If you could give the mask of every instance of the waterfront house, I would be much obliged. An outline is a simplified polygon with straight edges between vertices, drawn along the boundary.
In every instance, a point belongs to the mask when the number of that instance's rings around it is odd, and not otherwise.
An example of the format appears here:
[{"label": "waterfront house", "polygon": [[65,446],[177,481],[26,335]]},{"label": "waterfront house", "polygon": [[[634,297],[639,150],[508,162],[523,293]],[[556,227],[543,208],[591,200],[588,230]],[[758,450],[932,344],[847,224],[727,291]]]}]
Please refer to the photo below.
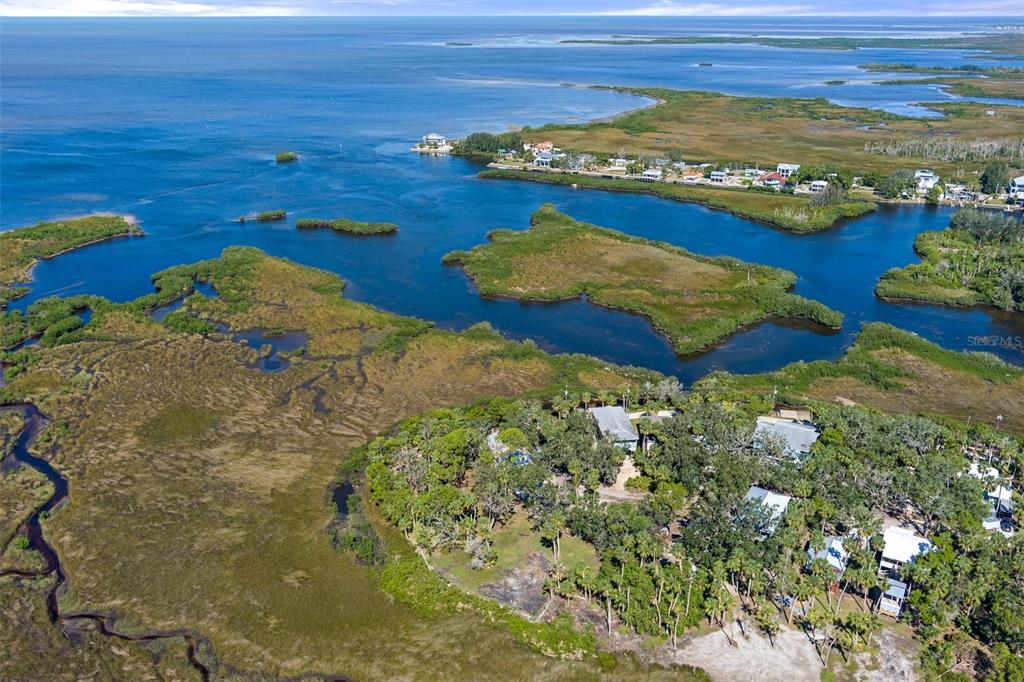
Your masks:
[{"label": "waterfront house", "polygon": [[776,189],[785,183],[785,178],[780,174],[776,172],[772,172],[761,176],[754,181],[755,185]]},{"label": "waterfront house", "polygon": [[615,445],[631,452],[636,450],[639,439],[639,435],[623,408],[619,406],[589,407],[589,411],[597,423],[598,429],[601,435],[609,440]]},{"label": "waterfront house", "polygon": [[757,417],[754,433],[755,446],[764,445],[768,439],[779,439],[783,444],[784,452],[792,458],[797,459],[809,453],[812,445],[816,442],[820,434],[817,428],[810,424],[788,419],[768,416]]},{"label": "waterfront house", "polygon": [[900,568],[905,564],[914,561],[917,556],[927,553],[933,549],[933,545],[928,539],[918,536],[911,530],[896,526],[887,526],[884,531],[880,563],[880,573],[898,575]]},{"label": "waterfront house", "polygon": [[778,163],[776,171],[780,176],[787,179],[799,171],[801,164]]},{"label": "waterfront house", "polygon": [[682,174],[683,182],[687,184],[695,184],[699,182],[704,178],[703,172],[695,171],[687,171]]},{"label": "waterfront house", "polygon": [[422,141],[423,146],[432,147],[442,147],[447,145],[446,137],[436,132],[432,132],[423,136]]},{"label": "waterfront house", "polygon": [[548,141],[544,141],[536,144],[533,148],[538,152],[550,152],[554,151],[554,146],[552,142]]},{"label": "waterfront house", "polygon": [[1012,197],[1024,197],[1024,175],[1013,178],[1008,185],[1008,194]]},{"label": "waterfront house", "polygon": [[712,171],[709,177],[711,183],[724,184],[728,176],[725,171]]},{"label": "waterfront house", "polygon": [[827,189],[829,182],[822,180],[815,180],[810,183],[810,191],[813,193],[819,193]]},{"label": "waterfront house", "polygon": [[534,161],[534,165],[541,167],[550,167],[554,156],[550,151],[541,151],[536,154]]},{"label": "waterfront house", "polygon": [[619,157],[610,159],[610,167],[620,169],[625,169],[629,165],[630,161],[629,159]]},{"label": "waterfront house", "polygon": [[837,578],[841,577],[847,566],[849,559],[849,554],[846,550],[843,545],[844,538],[840,536],[831,536],[826,538],[824,548],[820,550],[816,550],[812,548],[808,549],[809,564],[817,560],[821,560],[827,563],[834,571]]},{"label": "waterfront house", "polygon": [[917,184],[917,189],[921,191],[927,191],[933,188],[938,183],[940,178],[933,171],[926,169],[919,169],[915,171],[915,180]]},{"label": "waterfront house", "polygon": [[887,580],[885,591],[880,595],[877,607],[879,612],[894,618],[899,618],[910,589],[907,584],[899,580],[889,577]]},{"label": "waterfront house", "polygon": [[641,181],[654,182],[662,180],[663,175],[662,170],[657,168],[644,170],[640,177]]},{"label": "waterfront house", "polygon": [[763,536],[771,535],[784,515],[792,498],[789,496],[765,489],[758,486],[751,486],[744,497],[744,501],[761,509],[767,514],[767,521],[759,530]]}]

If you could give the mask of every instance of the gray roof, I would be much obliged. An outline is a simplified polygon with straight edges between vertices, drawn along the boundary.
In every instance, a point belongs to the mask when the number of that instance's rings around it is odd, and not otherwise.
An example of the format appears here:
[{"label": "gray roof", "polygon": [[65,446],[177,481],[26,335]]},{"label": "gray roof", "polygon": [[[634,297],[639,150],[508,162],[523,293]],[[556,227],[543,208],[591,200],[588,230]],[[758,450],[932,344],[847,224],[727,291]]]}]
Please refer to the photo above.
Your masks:
[{"label": "gray roof", "polygon": [[743,499],[753,501],[766,509],[770,515],[770,524],[773,528],[777,522],[785,513],[792,498],[790,496],[778,493],[756,486],[751,486]]},{"label": "gray roof", "polygon": [[784,441],[787,452],[793,454],[805,454],[810,452],[811,445],[817,440],[820,434],[815,427],[804,423],[771,417],[758,417],[754,432],[755,438],[761,437],[767,434],[773,434],[779,437]]},{"label": "gray roof", "polygon": [[887,578],[888,586],[885,592],[885,596],[893,599],[904,600],[907,594],[907,584],[901,581],[891,578]]},{"label": "gray roof", "polygon": [[604,407],[588,408],[597,422],[600,432],[606,437],[618,442],[634,442],[638,440],[639,436],[629,419],[624,409],[618,406],[608,406]]},{"label": "gray roof", "polygon": [[848,553],[843,546],[843,538],[839,536],[826,537],[824,549],[816,552],[813,548],[808,550],[808,554],[810,561],[820,559],[825,561],[832,567],[840,572],[844,572],[848,561]]}]

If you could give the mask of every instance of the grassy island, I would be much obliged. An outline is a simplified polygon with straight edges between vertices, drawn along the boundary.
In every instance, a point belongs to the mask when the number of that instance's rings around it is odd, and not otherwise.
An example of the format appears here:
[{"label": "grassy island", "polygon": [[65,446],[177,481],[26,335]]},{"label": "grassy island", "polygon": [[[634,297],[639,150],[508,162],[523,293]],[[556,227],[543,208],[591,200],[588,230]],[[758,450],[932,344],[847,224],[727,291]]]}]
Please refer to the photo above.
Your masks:
[{"label": "grassy island", "polygon": [[947,230],[920,233],[913,246],[924,262],[890,270],[882,276],[876,287],[876,294],[882,298],[959,305],[985,304],[1024,313],[1024,224],[1021,220],[996,213],[967,209],[956,212]]},{"label": "grassy island", "polygon": [[32,267],[41,259],[50,258],[71,250],[116,237],[143,234],[137,225],[129,219],[122,216],[104,215],[96,215],[50,222],[41,222],[35,225],[0,232],[0,306],[24,294],[26,290],[13,286],[19,282],[30,280]]},{"label": "grassy island", "polygon": [[398,231],[398,225],[391,223],[365,222],[352,220],[345,218],[324,219],[318,218],[304,218],[296,221],[296,228],[301,229],[307,229],[328,228],[340,232],[359,235],[390,234]]},{"label": "grassy island", "polygon": [[[524,142],[552,141],[556,147],[590,153],[645,155],[681,153],[688,162],[740,163],[772,168],[780,162],[828,166],[851,170],[857,175],[870,172],[886,174],[905,168],[930,168],[947,177],[954,176],[957,169],[978,170],[990,157],[982,149],[994,140],[1018,140],[1024,125],[1024,108],[965,102],[927,104],[946,116],[942,118],[913,118],[872,109],[836,106],[823,99],[737,97],[702,91],[682,91],[659,88],[612,88],[619,91],[661,100],[659,104],[626,114],[611,121],[575,125],[555,124],[519,132]],[[912,155],[887,151],[894,142],[939,138],[979,144],[976,153],[960,160],[944,154]],[[993,109],[995,116],[985,114]]]},{"label": "grassy island", "polygon": [[479,177],[487,179],[511,179],[565,185],[574,185],[581,188],[634,193],[650,194],[671,200],[698,203],[794,232],[815,232],[831,228],[838,220],[859,216],[877,209],[873,202],[852,200],[833,205],[813,207],[807,197],[773,192],[758,192],[709,186],[645,182],[625,179],[609,179],[571,173],[537,172],[518,170],[490,169],[480,172]]},{"label": "grassy island", "polygon": [[271,210],[268,210],[258,213],[254,216],[250,215],[246,216],[241,216],[237,218],[237,222],[242,223],[253,221],[262,223],[275,222],[285,219],[287,212],[282,209],[275,209]]},{"label": "grassy island", "polygon": [[679,354],[698,352],[741,328],[772,316],[801,318],[838,329],[843,315],[819,303],[787,292],[795,283],[795,275],[784,270],[746,263],[732,258],[700,256],[663,242],[655,242],[576,221],[547,204],[535,213],[528,231],[495,230],[488,235],[491,242],[468,251],[451,252],[444,257],[445,264],[460,264],[485,296],[509,297],[529,301],[562,300],[584,295],[597,304],[642,314],[670,339]]},{"label": "grassy island", "polygon": [[275,159],[276,163],[281,164],[289,163],[297,161],[299,159],[299,155],[293,151],[286,151],[284,152],[280,152],[276,154]]}]

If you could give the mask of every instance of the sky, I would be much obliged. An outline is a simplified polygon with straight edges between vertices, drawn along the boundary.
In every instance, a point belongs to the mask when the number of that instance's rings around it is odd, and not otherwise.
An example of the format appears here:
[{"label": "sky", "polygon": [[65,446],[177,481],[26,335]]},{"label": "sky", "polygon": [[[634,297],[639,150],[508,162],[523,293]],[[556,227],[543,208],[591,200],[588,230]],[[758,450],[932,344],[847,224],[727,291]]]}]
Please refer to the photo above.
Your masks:
[{"label": "sky", "polygon": [[827,0],[778,0],[774,4],[756,0],[0,0],[0,16],[304,16],[346,15],[357,16],[492,16],[515,15],[680,16],[850,16],[857,17],[880,16],[924,17],[933,16],[1024,16],[1024,0]]}]

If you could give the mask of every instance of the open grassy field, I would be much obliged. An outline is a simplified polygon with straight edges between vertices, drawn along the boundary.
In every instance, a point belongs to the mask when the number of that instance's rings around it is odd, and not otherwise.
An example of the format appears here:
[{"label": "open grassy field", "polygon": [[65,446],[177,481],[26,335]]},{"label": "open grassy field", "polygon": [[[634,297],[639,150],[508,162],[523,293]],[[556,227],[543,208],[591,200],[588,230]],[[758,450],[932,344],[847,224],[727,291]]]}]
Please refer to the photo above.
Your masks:
[{"label": "open grassy field", "polygon": [[842,323],[841,315],[816,302],[787,293],[796,277],[787,271],[746,263],[730,258],[713,258],[697,255],[666,243],[654,242],[576,221],[547,204],[534,213],[529,231],[496,230],[488,235],[490,242],[468,251],[452,252],[444,257],[447,264],[460,264],[474,280],[483,295],[511,297],[521,300],[560,300],[585,295],[598,304],[643,314],[671,340],[680,354],[696,352],[734,332],[737,328],[772,316],[799,317],[837,328]]},{"label": "open grassy field", "polygon": [[793,232],[804,233],[816,232],[832,227],[839,219],[855,217],[875,210],[876,204],[869,201],[847,201],[840,204],[820,207],[811,207],[807,197],[773,192],[756,192],[738,188],[733,189],[710,186],[644,182],[624,179],[608,179],[571,173],[538,172],[500,169],[492,169],[480,172],[479,177],[486,179],[514,179],[620,192],[650,194],[671,200],[697,203],[727,211],[742,217],[759,221]]},{"label": "open grassy field", "polygon": [[[593,679],[603,673],[595,661],[572,662],[543,657],[500,627],[486,627],[472,608],[425,615],[380,591],[376,575],[333,549],[325,531],[332,517],[327,490],[345,455],[394,422],[431,408],[468,402],[484,396],[546,390],[553,384],[602,387],[630,382],[630,377],[599,362],[575,356],[548,357],[529,344],[514,344],[481,327],[457,335],[343,299],[339,278],[245,249],[228,249],[221,258],[189,269],[207,274],[222,297],[189,304],[193,314],[215,313],[233,328],[264,326],[302,331],[309,336],[308,351],[280,373],[264,373],[250,366],[258,352],[218,335],[174,333],[127,308],[98,312],[85,340],[39,351],[38,360],[10,382],[11,397],[33,400],[51,419],[68,422],[49,457],[71,483],[68,502],[43,522],[44,533],[61,557],[70,587],[59,603],[64,616],[85,610],[117,615],[118,628],[127,632],[186,629],[209,638],[215,652],[214,679],[228,679],[239,670],[296,676],[309,673],[342,673],[358,679]],[[38,651],[30,640],[14,639],[14,657],[22,660]],[[646,674],[626,660],[610,676],[621,678]],[[389,555],[420,562],[399,537]]]},{"label": "open grassy field", "polygon": [[772,373],[742,376],[713,374],[700,381],[699,388],[713,391],[752,390],[770,395],[777,390],[779,401],[797,404],[808,399],[840,402],[851,401],[892,413],[909,413],[961,421],[971,420],[997,426],[996,416],[1003,416],[1000,429],[1019,435],[1024,434],[1024,371],[987,354],[953,352],[889,325],[877,323],[865,326],[854,344],[843,358],[835,362],[821,361],[794,364]]},{"label": "open grassy field", "polygon": [[139,228],[125,217],[108,215],[95,215],[51,222],[42,222],[36,225],[0,232],[0,306],[18,295],[18,289],[12,285],[30,279],[32,268],[39,259],[49,258],[78,247],[115,237],[141,234]]},{"label": "open grassy field", "polygon": [[[983,159],[957,164],[941,158],[914,156],[891,156],[866,151],[866,145],[876,145],[911,139],[937,137],[976,140],[1019,138],[1024,126],[1024,110],[1018,107],[961,102],[928,104],[946,116],[940,119],[909,118],[877,110],[838,106],[821,99],[735,97],[710,92],[669,90],[654,88],[616,88],[616,90],[659,99],[661,103],[606,122],[577,125],[551,125],[522,131],[522,138],[530,143],[547,140],[564,149],[613,154],[655,154],[680,153],[689,162],[742,162],[773,168],[778,162],[835,166],[861,172],[873,171],[885,174],[901,168],[930,167],[945,177],[955,177],[959,168],[972,173],[984,163]],[[996,116],[986,116],[988,110],[996,111]]]}]

